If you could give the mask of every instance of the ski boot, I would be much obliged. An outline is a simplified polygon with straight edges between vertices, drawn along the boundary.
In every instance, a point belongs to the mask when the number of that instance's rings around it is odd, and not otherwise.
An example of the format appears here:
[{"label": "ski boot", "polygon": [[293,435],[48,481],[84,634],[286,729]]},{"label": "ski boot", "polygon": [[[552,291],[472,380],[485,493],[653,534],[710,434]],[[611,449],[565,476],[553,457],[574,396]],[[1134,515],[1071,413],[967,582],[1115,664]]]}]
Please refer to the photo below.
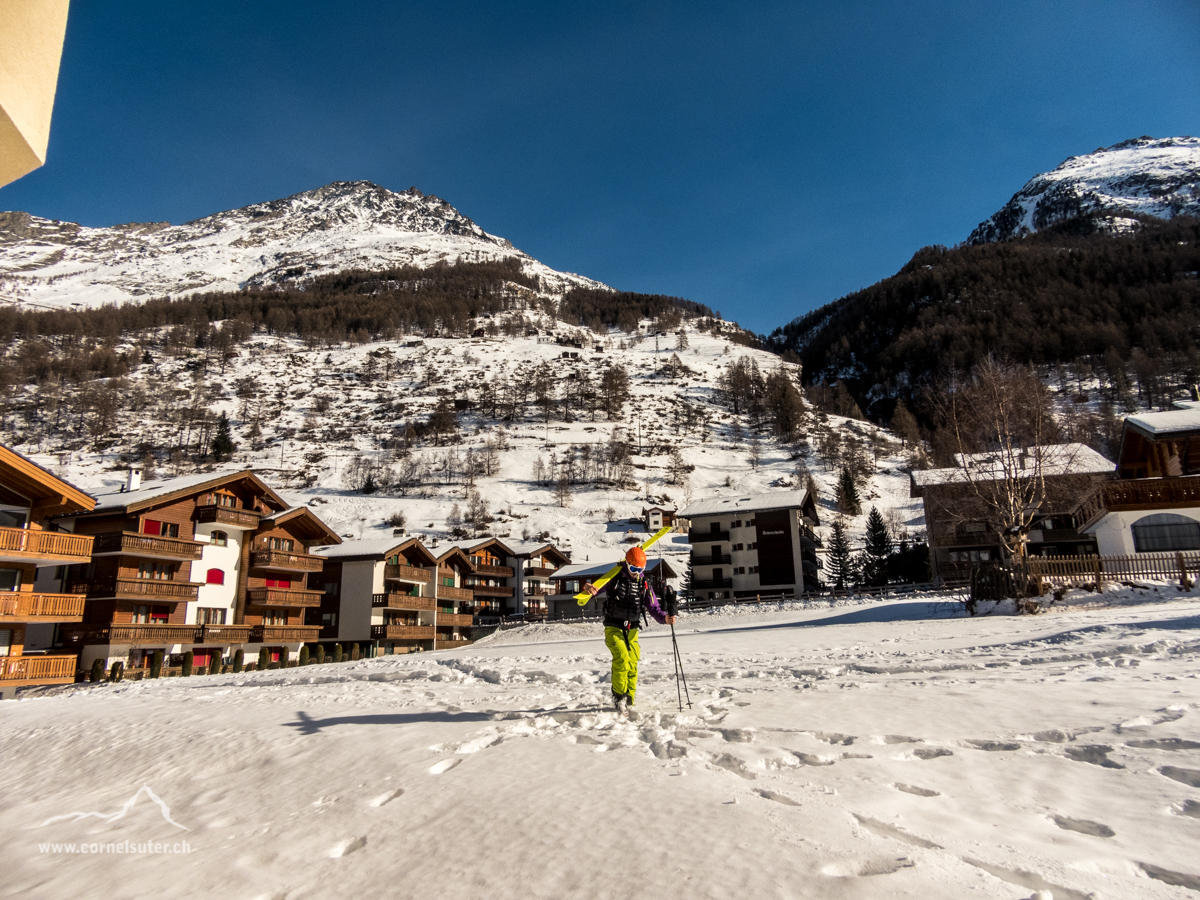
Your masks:
[{"label": "ski boot", "polygon": [[613,698],[617,714],[623,718],[627,718],[629,714],[630,699],[627,694],[620,694],[613,692]]}]

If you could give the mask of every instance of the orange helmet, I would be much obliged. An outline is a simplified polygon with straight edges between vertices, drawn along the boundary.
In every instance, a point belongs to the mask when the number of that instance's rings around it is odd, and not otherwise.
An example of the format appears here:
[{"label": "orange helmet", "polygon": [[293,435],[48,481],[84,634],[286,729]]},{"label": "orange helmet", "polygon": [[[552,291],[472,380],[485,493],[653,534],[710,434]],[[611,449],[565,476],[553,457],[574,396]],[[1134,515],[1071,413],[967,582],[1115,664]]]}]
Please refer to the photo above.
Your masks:
[{"label": "orange helmet", "polygon": [[628,565],[644,569],[646,565],[646,555],[643,549],[639,546],[635,546],[628,550],[625,556],[625,560]]}]

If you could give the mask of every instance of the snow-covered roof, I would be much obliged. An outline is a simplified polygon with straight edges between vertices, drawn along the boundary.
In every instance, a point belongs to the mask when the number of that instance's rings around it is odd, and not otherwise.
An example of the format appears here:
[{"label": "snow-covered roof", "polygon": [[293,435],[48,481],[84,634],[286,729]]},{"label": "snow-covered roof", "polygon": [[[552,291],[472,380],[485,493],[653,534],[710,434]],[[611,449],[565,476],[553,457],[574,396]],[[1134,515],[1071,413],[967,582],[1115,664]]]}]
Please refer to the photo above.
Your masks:
[{"label": "snow-covered roof", "polygon": [[[565,580],[586,579],[603,575],[614,565],[615,560],[600,564],[576,564],[565,566],[557,570],[553,576],[554,580],[567,579]],[[647,559],[647,572],[655,571],[660,564],[667,565],[666,577],[674,577],[675,573],[664,560],[657,558]]]},{"label": "snow-covered roof", "polygon": [[1180,401],[1175,404],[1176,409],[1126,417],[1125,427],[1133,427],[1151,437],[1180,432],[1200,431],[1200,403],[1193,401]]},{"label": "snow-covered roof", "polygon": [[[1088,446],[1078,443],[1046,445],[1040,449],[1042,476],[1094,474],[1105,474],[1115,472],[1116,464]],[[959,455],[960,466],[945,468],[913,471],[911,477],[915,496],[919,496],[919,489],[929,486],[956,483],[965,483],[969,479],[963,465],[969,466],[975,479],[989,480],[989,474],[998,479],[1005,477],[1003,465],[998,461],[995,453]],[[1032,477],[1036,469],[1032,463],[1026,469]]]},{"label": "snow-covered roof", "polygon": [[385,558],[394,550],[411,541],[413,537],[391,537],[349,541],[339,544],[318,546],[311,548],[311,552],[331,559],[357,557],[372,557]]},{"label": "snow-covered roof", "polygon": [[794,491],[782,491],[753,494],[748,496],[704,499],[691,504],[680,512],[680,516],[687,518],[728,513],[737,513],[781,509],[800,508],[805,502],[809,493],[805,489]]},{"label": "snow-covered roof", "polygon": [[176,494],[200,489],[210,484],[214,486],[241,477],[249,477],[255,480],[278,502],[283,502],[281,498],[261,481],[253,471],[248,469],[194,474],[165,480],[144,482],[136,489],[131,491],[119,490],[96,495],[97,504],[92,513],[107,512],[144,504]]}]

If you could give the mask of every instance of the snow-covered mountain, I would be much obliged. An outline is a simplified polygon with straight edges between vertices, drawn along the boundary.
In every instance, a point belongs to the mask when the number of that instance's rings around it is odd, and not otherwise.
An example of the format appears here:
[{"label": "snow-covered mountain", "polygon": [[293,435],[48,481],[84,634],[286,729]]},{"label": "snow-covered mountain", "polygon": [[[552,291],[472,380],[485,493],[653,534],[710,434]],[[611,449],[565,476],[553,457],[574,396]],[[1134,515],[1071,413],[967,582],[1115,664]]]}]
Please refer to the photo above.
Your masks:
[{"label": "snow-covered mountain", "polygon": [[0,213],[0,301],[48,307],[90,306],[273,284],[351,269],[375,269],[403,265],[427,266],[443,260],[473,262],[517,258],[526,274],[541,278],[545,291],[557,294],[572,286],[604,287],[597,281],[551,269],[482,228],[445,201],[412,188],[398,193],[365,181],[337,182],[289,197],[219,213],[178,226],[162,223],[139,223],[91,228],[16,212]]},{"label": "snow-covered mountain", "polygon": [[1200,216],[1200,138],[1186,137],[1158,139],[1143,137],[1068,159],[1052,171],[1034,176],[1006,205],[972,232],[967,243],[979,244],[998,241],[1036,231],[1066,219],[1096,211],[1114,214],[1113,227],[1121,229],[1120,213],[1134,213],[1166,218],[1182,215]]}]

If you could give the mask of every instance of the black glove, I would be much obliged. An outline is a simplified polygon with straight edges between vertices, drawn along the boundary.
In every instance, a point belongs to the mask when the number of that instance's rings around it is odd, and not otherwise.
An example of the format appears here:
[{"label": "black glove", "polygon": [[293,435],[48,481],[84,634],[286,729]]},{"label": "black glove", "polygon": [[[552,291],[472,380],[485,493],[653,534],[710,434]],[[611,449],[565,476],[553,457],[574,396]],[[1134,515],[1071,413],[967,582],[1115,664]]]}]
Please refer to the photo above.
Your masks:
[{"label": "black glove", "polygon": [[671,586],[665,586],[663,592],[663,601],[665,609],[666,616],[676,616],[678,612],[678,600],[676,591]]}]

